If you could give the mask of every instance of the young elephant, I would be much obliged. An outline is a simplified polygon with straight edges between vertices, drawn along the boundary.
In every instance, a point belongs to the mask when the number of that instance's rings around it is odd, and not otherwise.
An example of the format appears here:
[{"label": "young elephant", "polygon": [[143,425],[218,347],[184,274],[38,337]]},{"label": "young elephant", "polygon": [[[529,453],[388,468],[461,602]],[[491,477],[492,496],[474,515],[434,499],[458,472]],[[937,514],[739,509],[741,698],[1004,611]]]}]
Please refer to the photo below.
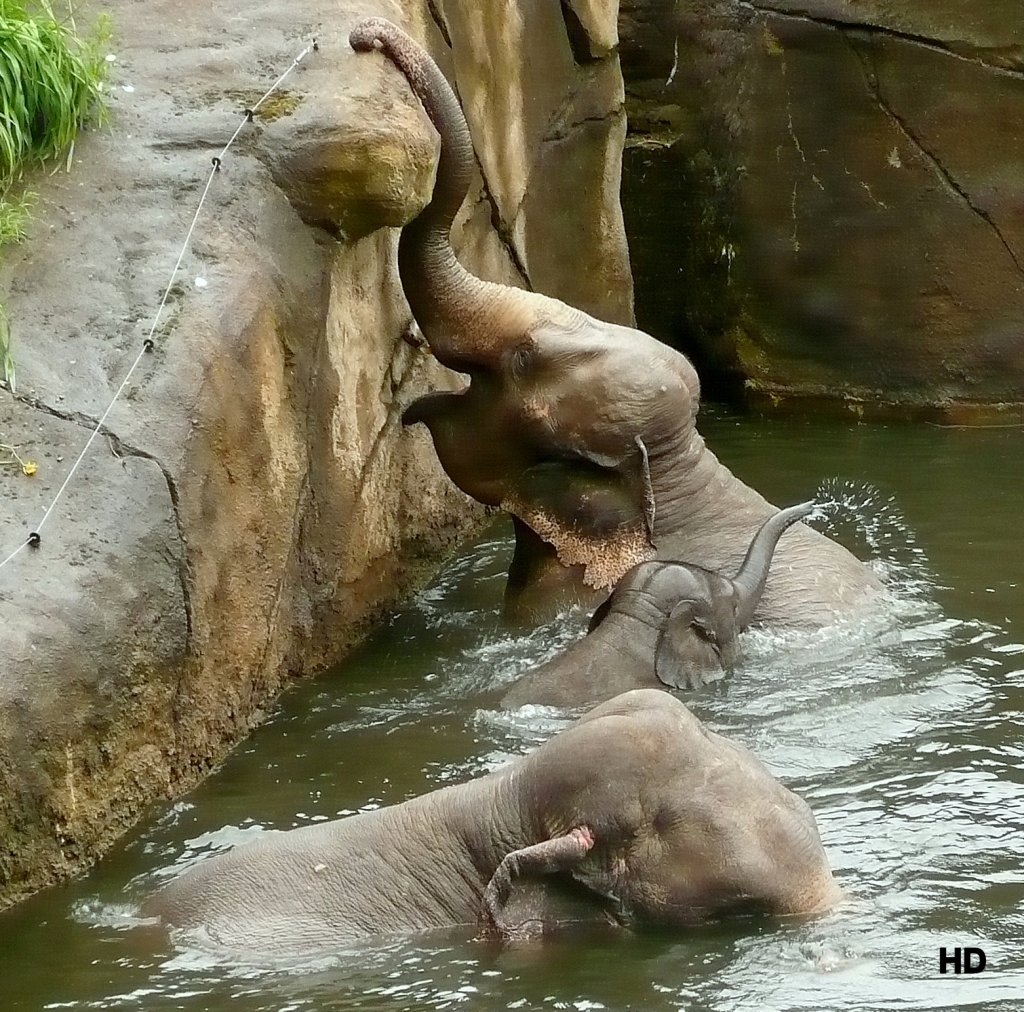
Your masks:
[{"label": "young elephant", "polygon": [[503,937],[539,934],[569,919],[628,926],[686,926],[729,913],[807,914],[827,909],[839,896],[808,805],[776,781],[752,753],[706,730],[678,699],[661,692],[637,689],[599,706],[533,752],[484,777],[371,813],[275,834],[200,862],[152,896],[142,909],[172,926],[199,931],[209,940],[235,951],[279,957],[330,952],[363,936],[474,924]]},{"label": "young elephant", "polygon": [[807,502],[782,510],[761,525],[736,576],[732,579],[696,566],[675,562],[644,562],[632,568],[593,615],[588,635],[554,659],[533,669],[513,685],[501,702],[507,708],[531,703],[566,706],[591,703],[636,687],[696,688],[708,672],[718,672],[734,664],[738,634],[750,624],[766,583],[769,567],[780,537],[790,526],[812,513],[816,503]]}]

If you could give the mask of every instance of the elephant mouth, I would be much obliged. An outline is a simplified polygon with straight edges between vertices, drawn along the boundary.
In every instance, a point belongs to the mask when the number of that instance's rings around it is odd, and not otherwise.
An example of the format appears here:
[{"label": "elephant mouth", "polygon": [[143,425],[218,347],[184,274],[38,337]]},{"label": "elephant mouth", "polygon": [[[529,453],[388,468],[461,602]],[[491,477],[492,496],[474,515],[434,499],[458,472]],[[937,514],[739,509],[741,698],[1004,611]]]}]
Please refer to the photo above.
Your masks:
[{"label": "elephant mouth", "polygon": [[462,403],[459,399],[464,397],[469,387],[460,390],[448,391],[450,390],[434,391],[418,396],[405,407],[401,415],[401,424],[406,427],[421,423],[427,424],[429,429],[431,423],[451,412]]}]

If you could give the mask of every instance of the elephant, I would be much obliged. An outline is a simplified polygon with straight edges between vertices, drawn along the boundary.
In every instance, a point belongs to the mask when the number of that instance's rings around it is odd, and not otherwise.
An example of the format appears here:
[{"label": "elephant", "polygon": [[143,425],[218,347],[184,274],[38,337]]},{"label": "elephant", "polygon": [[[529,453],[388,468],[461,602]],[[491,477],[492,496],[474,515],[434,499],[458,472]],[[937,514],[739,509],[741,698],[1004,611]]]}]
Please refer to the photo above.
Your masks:
[{"label": "elephant", "polygon": [[[686,558],[714,572],[734,569],[757,528],[775,508],[730,473],[707,448],[695,425],[700,393],[697,374],[686,356],[639,330],[602,321],[544,294],[484,281],[463,268],[451,245],[451,228],[475,172],[474,150],[465,118],[450,85],[425,49],[384,18],[371,18],[356,25],[349,40],[356,52],[380,51],[399,69],[440,136],[440,153],[432,195],[424,209],[400,232],[398,270],[410,309],[436,359],[470,378],[463,390],[427,393],[405,409],[404,424],[426,424],[443,468],[456,485],[475,500],[511,513],[516,541],[506,589],[505,614],[523,620],[547,617],[569,601],[598,604],[629,568],[645,560]],[[784,624],[819,627],[866,605],[881,588],[873,574],[841,546],[809,528],[797,528],[781,551],[777,577],[759,605],[758,617]]]},{"label": "elephant", "polygon": [[679,562],[644,562],[630,569],[591,618],[588,634],[559,656],[525,673],[506,693],[501,704],[509,709],[529,703],[564,706],[591,704],[636,687],[696,688],[736,662],[738,634],[750,624],[765,587],[773,554],[783,532],[815,510],[815,502],[807,502],[781,510],[763,524],[750,545],[743,563],[734,578]]},{"label": "elephant", "polygon": [[198,862],[146,899],[141,913],[223,950],[273,958],[326,953],[371,936],[403,934],[461,925],[478,927],[482,937],[527,938],[586,924],[632,929],[651,927],[684,929],[729,915],[810,915],[830,909],[840,897],[809,806],[775,779],[750,751],[706,729],[678,699],[657,690],[637,689],[601,704],[533,751],[484,776],[388,807],[325,823],[274,833]]}]

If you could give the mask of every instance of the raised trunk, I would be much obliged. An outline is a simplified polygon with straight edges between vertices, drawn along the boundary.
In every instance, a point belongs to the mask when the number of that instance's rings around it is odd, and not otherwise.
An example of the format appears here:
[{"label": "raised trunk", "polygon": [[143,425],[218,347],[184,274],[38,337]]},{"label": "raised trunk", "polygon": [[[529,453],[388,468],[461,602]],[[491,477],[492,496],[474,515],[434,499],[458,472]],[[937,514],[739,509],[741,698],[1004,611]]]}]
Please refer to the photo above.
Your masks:
[{"label": "raised trunk", "polygon": [[815,508],[815,502],[807,502],[781,510],[762,524],[752,541],[739,571],[733,581],[737,594],[737,623],[741,630],[751,622],[764,590],[772,558],[781,535],[792,525],[810,514]]},{"label": "raised trunk", "polygon": [[356,51],[370,51],[378,46],[405,77],[440,136],[440,153],[432,199],[416,219],[404,228],[399,241],[398,264],[403,287],[411,309],[434,354],[442,363],[458,370],[488,362],[493,356],[494,339],[508,329],[507,315],[517,305],[511,298],[514,290],[479,280],[460,264],[451,245],[450,232],[455,217],[466,196],[473,177],[475,160],[471,137],[458,100],[438,66],[414,39],[386,19],[372,17],[355,27],[349,41]]}]

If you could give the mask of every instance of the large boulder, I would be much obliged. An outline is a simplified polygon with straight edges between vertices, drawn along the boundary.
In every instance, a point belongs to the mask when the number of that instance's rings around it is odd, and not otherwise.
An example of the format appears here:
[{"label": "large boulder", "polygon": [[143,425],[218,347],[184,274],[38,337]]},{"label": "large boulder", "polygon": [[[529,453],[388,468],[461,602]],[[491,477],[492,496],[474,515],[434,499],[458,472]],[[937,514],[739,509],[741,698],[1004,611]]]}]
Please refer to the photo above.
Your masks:
[{"label": "large boulder", "polygon": [[845,411],[963,421],[1021,417],[1024,394],[1024,221],[1023,134],[1014,126],[1024,99],[1024,10],[1018,0],[910,0],[902,5],[880,0],[623,0],[622,47],[631,125],[623,198],[634,263],[639,321],[690,353],[717,390],[777,407],[794,403],[835,404]]},{"label": "large boulder", "polygon": [[[289,678],[336,663],[395,599],[429,571],[479,514],[442,474],[425,431],[400,425],[403,406],[426,389],[461,384],[418,345],[395,269],[396,230],[428,200],[438,139],[400,76],[385,60],[352,54],[346,37],[360,17],[384,13],[423,39],[450,73],[469,111],[482,172],[459,222],[457,243],[468,265],[486,277],[546,290],[614,319],[630,319],[632,294],[616,193],[623,127],[621,86],[606,17],[582,3],[577,23],[558,0],[490,6],[485,18],[473,2],[250,2],[242,19],[232,5],[186,2],[163,6],[111,0],[118,38],[109,127],[79,139],[70,175],[39,176],[40,212],[30,241],[3,262],[0,288],[14,331],[19,383],[16,397],[0,389],[0,439],[40,464],[36,477],[0,470],[0,561],[34,529],[141,347],[215,156],[242,116],[320,27],[318,43],[244,129],[216,176],[149,354],[141,363],[42,532],[42,541],[0,570],[0,906],[87,865],[140,815],[149,800],[190,786],[254,725]],[[572,48],[591,32],[595,54],[579,63]]]}]

